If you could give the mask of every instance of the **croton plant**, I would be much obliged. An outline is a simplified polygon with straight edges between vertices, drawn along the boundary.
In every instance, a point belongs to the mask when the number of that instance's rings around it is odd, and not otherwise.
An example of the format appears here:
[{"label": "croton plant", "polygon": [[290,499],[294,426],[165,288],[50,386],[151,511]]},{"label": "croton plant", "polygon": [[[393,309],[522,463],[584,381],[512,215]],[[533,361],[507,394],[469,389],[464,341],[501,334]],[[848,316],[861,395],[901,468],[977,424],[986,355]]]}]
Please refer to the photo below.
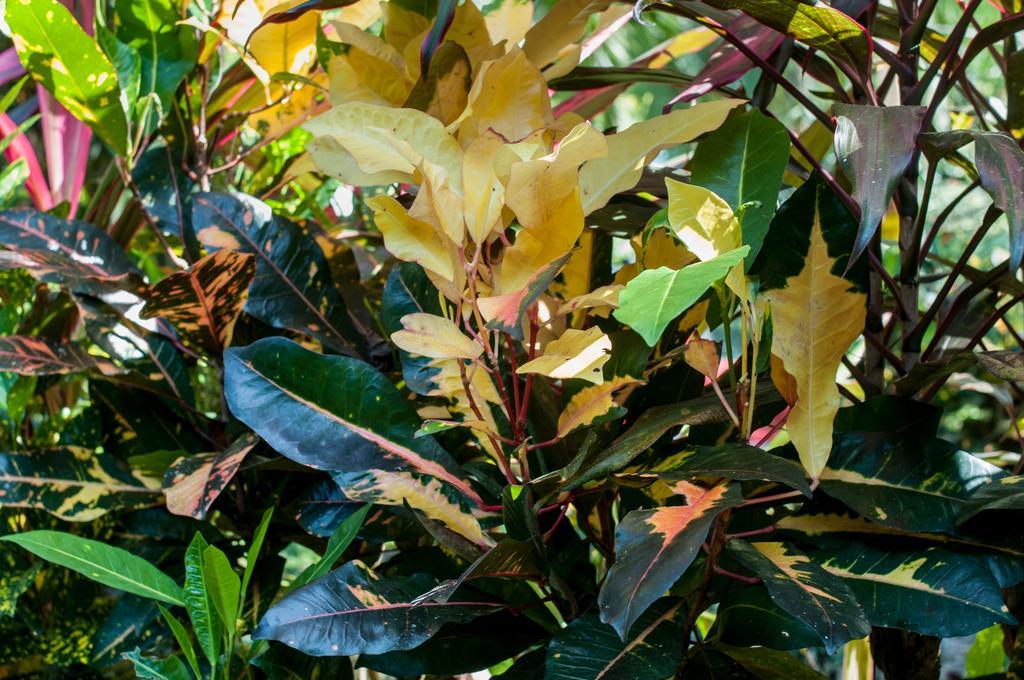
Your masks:
[{"label": "croton plant", "polygon": [[0,173],[0,678],[399,678],[463,676],[555,680],[694,678],[939,678],[943,666],[970,677],[1024,677],[1024,549],[1021,439],[1024,223],[1024,14],[1019,0],[832,0],[655,0],[634,6],[602,0],[386,0],[6,0],[0,125],[7,164]]}]

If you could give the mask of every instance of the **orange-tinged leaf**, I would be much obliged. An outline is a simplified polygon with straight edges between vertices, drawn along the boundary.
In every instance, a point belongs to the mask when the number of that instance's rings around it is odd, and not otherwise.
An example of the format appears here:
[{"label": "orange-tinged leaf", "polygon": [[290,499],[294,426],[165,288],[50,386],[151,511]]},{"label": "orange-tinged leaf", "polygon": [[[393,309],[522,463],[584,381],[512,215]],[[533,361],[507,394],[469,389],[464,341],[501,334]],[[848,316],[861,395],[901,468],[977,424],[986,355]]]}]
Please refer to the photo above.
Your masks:
[{"label": "orange-tinged leaf", "polygon": [[241,437],[219,453],[205,453],[179,458],[166,471],[163,481],[163,490],[168,511],[177,515],[192,517],[199,520],[204,519],[212,504],[235,475],[247,455],[259,441],[258,437],[250,433]]},{"label": "orange-tinged leaf", "polygon": [[724,99],[698,104],[690,108],[681,109],[635,124],[623,131],[607,137],[608,151],[606,156],[589,161],[580,169],[580,189],[585,213],[589,214],[607,204],[614,195],[632,189],[640,179],[644,167],[661,149],[691,141],[700,135],[718,128],[732,109],[741,104],[741,100]]},{"label": "orange-tinged leaf", "polygon": [[786,371],[793,376],[799,396],[787,420],[787,430],[804,467],[812,478],[817,478],[825,465],[832,446],[833,421],[840,402],[836,376],[841,360],[851,344],[863,330],[866,313],[866,297],[850,290],[850,283],[830,272],[835,261],[828,255],[819,218],[816,213],[804,266],[799,275],[788,279],[786,288],[770,291],[765,296],[771,306],[773,319],[772,353],[779,356]]},{"label": "orange-tinged leaf", "polygon": [[674,491],[685,498],[686,504],[647,510],[635,510],[626,515],[616,528],[616,559],[609,572],[598,599],[601,620],[613,626],[623,639],[635,620],[682,575],[694,560],[715,519],[721,512],[742,502],[738,487],[725,484],[705,488],[684,482],[674,484]]},{"label": "orange-tinged leaf", "polygon": [[684,361],[692,368],[710,380],[717,381],[719,369],[719,357],[716,345],[713,341],[698,338],[694,338],[688,342],[684,348]]},{"label": "orange-tinged leaf", "polygon": [[248,288],[256,270],[253,254],[221,249],[199,260],[185,271],[170,275],[153,286],[149,300],[140,312],[143,318],[163,317],[172,323],[186,343],[217,356],[230,344],[235,324],[248,297]]},{"label": "orange-tinged leaf", "polygon": [[613,394],[625,386],[642,382],[633,378],[622,376],[618,376],[602,384],[584,388],[573,396],[563,410],[558,419],[557,428],[557,437],[563,437],[576,428],[587,426],[616,406]]},{"label": "orange-tinged leaf", "polygon": [[412,313],[402,317],[401,322],[404,329],[393,334],[391,338],[395,345],[411,353],[438,359],[476,359],[484,350],[479,344],[463,334],[453,322],[445,318],[427,313]]},{"label": "orange-tinged leaf", "polygon": [[785,370],[782,360],[773,353],[770,356],[770,363],[771,379],[776,388],[785,401],[791,406],[796,403],[798,395],[797,387],[794,377]]},{"label": "orange-tinged leaf", "polygon": [[418,263],[426,269],[449,281],[454,281],[454,267],[450,249],[446,240],[432,225],[412,217],[398,201],[387,195],[378,195],[367,200],[367,204],[374,212],[374,222],[384,237],[385,245],[389,252],[400,259]]},{"label": "orange-tinged leaf", "polygon": [[602,366],[610,359],[611,339],[595,326],[584,331],[569,329],[559,338],[548,343],[541,355],[518,368],[518,374],[538,373],[556,379],[578,378],[597,384],[603,383]]}]

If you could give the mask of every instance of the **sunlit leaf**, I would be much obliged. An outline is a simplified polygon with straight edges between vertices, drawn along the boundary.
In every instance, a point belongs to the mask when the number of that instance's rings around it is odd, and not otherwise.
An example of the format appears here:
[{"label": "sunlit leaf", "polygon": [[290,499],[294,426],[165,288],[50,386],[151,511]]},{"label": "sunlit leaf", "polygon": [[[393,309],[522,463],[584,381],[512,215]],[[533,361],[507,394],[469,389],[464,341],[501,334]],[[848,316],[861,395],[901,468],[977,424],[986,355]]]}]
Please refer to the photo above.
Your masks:
[{"label": "sunlit leaf", "polygon": [[520,366],[517,372],[521,374],[538,373],[556,379],[563,379],[577,378],[598,384],[603,382],[602,366],[609,360],[611,349],[611,340],[597,327],[592,327],[584,331],[569,329],[559,338],[548,343],[540,356]]},{"label": "sunlit leaf", "polygon": [[167,470],[163,479],[163,491],[166,498],[167,509],[173,514],[192,517],[202,521],[218,496],[231,481],[246,456],[259,441],[255,435],[249,434],[241,437],[219,453],[205,453],[179,458]]},{"label": "sunlit leaf", "polygon": [[483,347],[462,333],[453,322],[443,317],[424,313],[414,313],[401,317],[403,330],[392,334],[391,339],[399,347],[413,354],[442,359],[455,358],[474,359],[483,353]]}]

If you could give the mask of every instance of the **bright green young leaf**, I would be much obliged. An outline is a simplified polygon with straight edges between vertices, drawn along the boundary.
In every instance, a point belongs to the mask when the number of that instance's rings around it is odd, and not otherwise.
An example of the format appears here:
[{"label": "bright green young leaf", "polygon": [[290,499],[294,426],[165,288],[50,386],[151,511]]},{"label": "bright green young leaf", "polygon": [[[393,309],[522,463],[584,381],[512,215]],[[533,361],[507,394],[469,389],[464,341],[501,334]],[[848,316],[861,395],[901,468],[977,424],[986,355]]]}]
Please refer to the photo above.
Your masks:
[{"label": "bright green young leaf", "polygon": [[157,96],[164,116],[169,115],[172,97],[181,81],[194,65],[198,54],[198,46],[195,29],[177,24],[182,18],[179,14],[179,4],[170,0],[116,0],[117,37],[140,56],[140,79],[139,96],[144,97],[152,93]]},{"label": "bright green young leaf", "polygon": [[203,565],[203,554],[208,546],[202,535],[197,532],[186,551],[185,558],[185,571],[184,600],[199,646],[212,666],[217,664],[220,652],[221,634],[221,622],[216,612],[209,577]]},{"label": "bright green young leaf", "polygon": [[67,8],[56,0],[13,0],[6,3],[6,18],[20,58],[27,71],[76,117],[88,125],[119,154],[124,155],[128,149],[128,128],[116,71],[97,43],[84,31]]},{"label": "bright green young leaf", "polygon": [[966,654],[965,662],[966,678],[977,678],[985,676],[998,676],[1006,671],[1007,659],[1004,649],[1004,634],[1002,626],[996,625],[980,631],[977,635],[974,642]]},{"label": "bright green young leaf", "polygon": [[196,677],[201,677],[199,662],[187,630],[181,622],[163,606],[158,605],[161,616],[168,625],[189,665]]},{"label": "bright green young leaf", "polygon": [[354,539],[361,528],[365,518],[372,506],[368,504],[359,509],[343,521],[331,536],[324,554],[319,560],[308,567],[297,577],[291,583],[289,590],[293,590],[324,575],[331,569]]},{"label": "bright green young leaf", "polygon": [[240,595],[240,580],[223,551],[214,546],[209,546],[204,550],[202,555],[204,576],[214,606],[221,620],[228,629],[233,629],[239,612],[238,608]]},{"label": "bright green young leaf", "polygon": [[184,662],[178,657],[170,657],[162,659],[151,658],[143,656],[139,649],[123,654],[132,664],[137,678],[144,680],[193,680]]},{"label": "bright green young leaf", "polygon": [[695,263],[678,270],[662,267],[643,271],[626,285],[619,297],[619,306],[614,313],[615,318],[641,335],[649,346],[654,346],[667,326],[701,297],[716,282],[725,277],[731,268],[741,261],[749,250],[747,245],[706,261]]},{"label": "bright green young leaf", "polygon": [[773,215],[790,151],[789,137],[784,126],[777,120],[766,116],[755,108],[729,120],[699,144],[693,158],[691,172],[691,183],[710,190],[728,202],[739,220],[742,232],[742,243],[751,247],[746,262],[751,263],[760,251]]},{"label": "bright green young leaf", "polygon": [[255,531],[245,558],[246,564],[241,583],[238,607],[240,613],[244,612],[245,599],[250,581],[253,573],[274,512],[274,506],[270,506],[264,513]]},{"label": "bright green young leaf", "polygon": [[47,530],[37,530],[3,536],[0,540],[16,544],[45,560],[73,570],[104,585],[149,599],[176,605],[184,604],[182,590],[171,578],[147,561],[123,549],[63,532]]}]

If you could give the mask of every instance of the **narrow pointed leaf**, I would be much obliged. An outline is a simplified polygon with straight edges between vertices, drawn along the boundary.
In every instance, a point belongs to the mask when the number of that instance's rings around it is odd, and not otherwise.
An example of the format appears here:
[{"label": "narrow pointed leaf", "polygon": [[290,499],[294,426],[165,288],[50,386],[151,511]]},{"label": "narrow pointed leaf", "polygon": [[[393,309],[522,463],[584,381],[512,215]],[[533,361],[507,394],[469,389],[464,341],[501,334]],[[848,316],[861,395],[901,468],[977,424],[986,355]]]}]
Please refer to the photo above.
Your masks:
[{"label": "narrow pointed leaf", "polygon": [[171,322],[187,344],[217,356],[230,344],[235,324],[248,297],[247,291],[255,273],[254,256],[248,253],[219,250],[206,256],[184,271],[173,274],[161,280],[151,289],[149,299],[140,314],[144,318],[162,317]]},{"label": "narrow pointed leaf", "polygon": [[122,549],[89,539],[58,531],[38,530],[3,536],[0,540],[16,544],[47,561],[73,570],[104,585],[149,599],[176,605],[184,604],[182,589],[168,576],[147,561]]},{"label": "narrow pointed leaf", "polygon": [[178,619],[165,608],[161,605],[158,605],[161,616],[171,630],[184,656],[195,676],[200,677],[200,668],[198,660],[188,632]]},{"label": "narrow pointed leaf", "polygon": [[1024,477],[1016,475],[1008,475],[985,484],[975,489],[962,505],[957,519],[958,523],[963,523],[980,513],[989,510],[1019,510],[1024,509]]},{"label": "narrow pointed leaf", "polygon": [[124,652],[123,657],[131,662],[137,678],[144,680],[191,680],[192,676],[184,662],[179,658],[174,656],[161,659],[142,656],[140,649],[137,648],[131,652]]},{"label": "narrow pointed leaf", "polygon": [[254,639],[277,640],[308,654],[319,656],[337,656],[370,653],[377,654],[395,650],[414,648],[426,640],[445,623],[467,621],[498,609],[498,605],[476,601],[416,601],[418,597],[428,592],[434,585],[432,579],[421,574],[409,577],[381,577],[360,561],[352,561],[324,577],[290,593],[270,608],[253,634]]},{"label": "narrow pointed leaf", "polygon": [[912,158],[925,112],[924,107],[898,106],[876,106],[836,104],[834,110],[838,116],[835,138],[835,150],[838,161],[853,188],[853,197],[861,208],[861,220],[851,259],[857,260],[871,241],[888,207],[893,194]]},{"label": "narrow pointed leaf", "polygon": [[810,498],[811,491],[802,468],[796,463],[753,446],[738,444],[726,444],[718,446],[700,446],[656,460],[652,465],[641,467],[637,473],[653,473],[664,479],[694,479],[698,477],[720,477],[736,480],[766,480],[784,484],[800,491]]},{"label": "narrow pointed leaf", "polygon": [[241,437],[219,453],[203,453],[177,459],[166,471],[163,480],[163,491],[166,498],[167,508],[171,513],[202,520],[224,488],[229,484],[247,455],[260,439],[251,433]]},{"label": "narrow pointed leaf", "polygon": [[424,74],[428,73],[433,56],[443,41],[453,21],[458,4],[458,0],[437,0],[434,20],[423,41],[420,48],[420,72]]},{"label": "narrow pointed leaf", "polygon": [[217,664],[220,652],[221,632],[221,623],[216,612],[212,595],[203,563],[203,553],[209,545],[198,531],[185,552],[185,566],[184,601],[200,648],[212,666]]},{"label": "narrow pointed leaf", "polygon": [[651,510],[636,510],[625,516],[616,529],[616,559],[609,572],[598,599],[601,620],[613,626],[622,639],[626,639],[628,631],[643,612],[677,580],[695,559],[714,521],[721,512],[743,501],[738,487],[722,484],[708,489],[679,481],[673,489],[685,497],[686,505],[663,507]]},{"label": "narrow pointed leaf", "polygon": [[124,371],[105,358],[89,354],[84,346],[73,343],[57,343],[41,338],[13,335],[0,338],[0,370],[23,375],[59,375],[92,371],[107,375],[115,375]]},{"label": "narrow pointed leaf", "polygon": [[290,585],[289,590],[293,590],[319,578],[329,572],[355,538],[362,526],[368,513],[372,506],[368,504],[362,506],[342,522],[331,536],[325,551],[319,560],[308,567],[295,578]]},{"label": "narrow pointed leaf", "polygon": [[239,576],[235,572],[225,553],[215,546],[209,546],[203,552],[202,557],[204,576],[214,607],[223,624],[230,630],[234,629],[239,612],[239,600],[241,585]]},{"label": "narrow pointed leaf", "polygon": [[830,654],[850,640],[859,639],[867,635],[870,629],[862,609],[850,588],[841,580],[831,575],[807,556],[788,544],[773,542],[748,543],[741,541],[731,541],[728,547],[729,553],[763,580],[774,602],[795,617],[811,626],[819,635]]},{"label": "narrow pointed leaf", "polygon": [[749,248],[744,246],[707,261],[695,263],[678,270],[662,267],[646,270],[629,282],[619,296],[619,307],[613,313],[616,319],[628,325],[642,337],[650,347],[656,345],[662,333],[670,322],[699,300],[710,288],[744,258]]},{"label": "narrow pointed leaf", "polygon": [[253,198],[239,194],[207,193],[197,195],[193,200],[193,226],[201,242],[211,249],[224,249],[253,254],[256,260],[255,273],[245,305],[245,311],[273,326],[302,332],[333,348],[356,353],[364,343],[348,314],[343,300],[331,277],[327,260],[316,241],[299,225],[275,216],[267,205]]},{"label": "narrow pointed leaf", "polygon": [[152,482],[136,475],[114,456],[79,447],[68,447],[25,453],[0,453],[0,507],[31,508],[44,510],[65,521],[91,521],[112,510],[151,506],[158,501],[157,490],[151,487]]},{"label": "narrow pointed leaf", "polygon": [[994,205],[1005,213],[1009,225],[1010,241],[1010,252],[1009,267],[1012,272],[1016,271],[1024,258],[1024,155],[1016,141],[1006,135],[993,133],[979,133],[974,135],[975,145],[975,161],[982,186],[992,198]]}]

